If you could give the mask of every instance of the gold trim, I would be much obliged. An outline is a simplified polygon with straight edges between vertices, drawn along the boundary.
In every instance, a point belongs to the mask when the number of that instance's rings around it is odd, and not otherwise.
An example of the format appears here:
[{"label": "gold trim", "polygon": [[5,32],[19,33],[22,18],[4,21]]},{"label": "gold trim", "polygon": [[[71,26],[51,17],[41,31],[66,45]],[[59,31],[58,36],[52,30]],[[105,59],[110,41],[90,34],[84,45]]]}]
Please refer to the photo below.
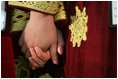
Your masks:
[{"label": "gold trim", "polygon": [[65,11],[63,2],[60,2],[60,5],[58,6],[60,6],[55,16],[54,15],[55,21],[64,20],[62,19],[67,19],[66,16],[66,12]]},{"label": "gold trim", "polygon": [[13,5],[23,7],[30,8],[35,10],[44,12],[52,14],[55,14],[57,12],[58,8],[60,2],[58,1],[9,1],[8,3],[9,5]]}]

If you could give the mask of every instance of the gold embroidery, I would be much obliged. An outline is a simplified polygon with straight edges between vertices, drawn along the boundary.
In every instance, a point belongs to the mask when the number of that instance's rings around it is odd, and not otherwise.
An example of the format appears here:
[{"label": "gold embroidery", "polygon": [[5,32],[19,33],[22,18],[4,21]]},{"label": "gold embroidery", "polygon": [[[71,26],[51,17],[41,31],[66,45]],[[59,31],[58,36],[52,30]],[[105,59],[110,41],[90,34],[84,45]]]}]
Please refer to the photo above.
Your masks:
[{"label": "gold embroidery", "polygon": [[63,2],[60,2],[59,8],[55,16],[55,21],[57,21],[61,20],[66,19],[66,12],[65,11]]},{"label": "gold embroidery", "polygon": [[49,73],[45,73],[45,74],[39,77],[40,78],[52,78]]},{"label": "gold embroidery", "polygon": [[60,2],[58,1],[9,1],[9,3],[7,4],[12,5],[19,6],[33,9],[38,11],[47,12],[45,13],[55,14],[57,12],[58,8]]},{"label": "gold embroidery", "polygon": [[[11,16],[10,14],[11,18],[10,23],[11,29],[10,27],[10,32],[18,31],[22,31],[25,27],[29,19],[30,15],[29,11],[26,11],[14,8],[15,9],[11,10]],[[59,2],[59,7],[55,16],[54,15],[55,22],[58,21],[65,19],[66,19],[66,14],[64,9],[64,5],[63,2]],[[15,2],[17,2],[16,0]],[[10,2],[11,2],[11,1],[10,0]],[[27,1],[26,0],[26,2],[27,2]],[[29,1],[28,0],[28,2],[29,2]],[[34,2],[35,2],[35,1],[34,0]],[[50,2],[50,1],[49,0],[49,2]],[[13,4],[13,3],[12,2],[12,4]],[[20,16],[20,17],[19,18],[19,16]]]},{"label": "gold embroidery", "polygon": [[[27,59],[24,57],[20,56],[16,59],[15,60],[15,67],[16,77],[19,78],[29,78],[30,76],[30,72],[29,63]],[[25,73],[22,72],[26,71],[25,72]]]},{"label": "gold embroidery", "polygon": [[71,16],[72,23],[69,27],[69,28],[71,31],[71,36],[70,40],[72,43],[74,48],[76,45],[76,43],[79,48],[81,44],[82,39],[83,40],[86,41],[87,38],[86,33],[88,29],[87,28],[88,16],[86,14],[86,9],[84,6],[83,11],[83,12],[80,11],[78,7],[78,6],[75,7],[76,11],[76,16]]},{"label": "gold embroidery", "polygon": [[22,31],[25,27],[30,17],[30,13],[29,12],[16,9],[12,9],[14,10],[11,10],[11,18],[10,23],[11,29],[10,27],[10,32],[17,31]]}]

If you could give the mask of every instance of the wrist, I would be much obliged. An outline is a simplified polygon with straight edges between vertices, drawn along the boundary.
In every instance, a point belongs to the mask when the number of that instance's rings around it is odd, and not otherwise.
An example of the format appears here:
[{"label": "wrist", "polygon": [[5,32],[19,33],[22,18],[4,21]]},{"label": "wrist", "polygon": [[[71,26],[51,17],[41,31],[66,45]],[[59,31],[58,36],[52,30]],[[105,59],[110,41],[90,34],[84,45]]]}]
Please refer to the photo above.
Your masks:
[{"label": "wrist", "polygon": [[38,19],[36,20],[47,18],[53,18],[53,16],[51,15],[47,15],[43,13],[31,10],[30,13],[30,19],[36,19],[34,20]]}]

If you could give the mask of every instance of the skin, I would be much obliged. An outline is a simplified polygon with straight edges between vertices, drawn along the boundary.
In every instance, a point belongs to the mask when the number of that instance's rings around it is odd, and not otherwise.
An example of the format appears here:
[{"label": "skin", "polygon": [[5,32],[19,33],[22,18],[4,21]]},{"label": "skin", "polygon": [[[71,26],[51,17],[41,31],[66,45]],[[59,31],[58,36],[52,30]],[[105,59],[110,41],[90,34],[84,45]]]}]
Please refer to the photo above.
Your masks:
[{"label": "skin", "polygon": [[59,63],[58,60],[57,50],[59,54],[62,55],[63,51],[64,42],[63,41],[62,35],[60,31],[56,29],[56,27],[54,23],[53,16],[51,15],[46,15],[39,12],[33,11],[31,11],[30,14],[30,19],[27,24],[26,27],[23,32],[20,38],[19,43],[19,44],[22,48],[22,52],[26,54],[26,56],[29,60],[32,67],[32,69],[36,69],[40,67],[43,67],[47,61],[51,58],[54,64],[58,64]]},{"label": "skin", "polygon": [[[51,57],[50,58],[50,54],[49,50],[45,52],[44,52],[38,47],[34,47],[36,48],[31,48],[29,52],[26,52],[26,56],[30,62],[30,65],[32,68],[34,70],[41,67],[45,67],[44,66],[46,63]],[[64,54],[63,53],[64,42],[63,39],[61,32],[57,29],[58,35],[58,46],[57,50],[60,55]]]}]

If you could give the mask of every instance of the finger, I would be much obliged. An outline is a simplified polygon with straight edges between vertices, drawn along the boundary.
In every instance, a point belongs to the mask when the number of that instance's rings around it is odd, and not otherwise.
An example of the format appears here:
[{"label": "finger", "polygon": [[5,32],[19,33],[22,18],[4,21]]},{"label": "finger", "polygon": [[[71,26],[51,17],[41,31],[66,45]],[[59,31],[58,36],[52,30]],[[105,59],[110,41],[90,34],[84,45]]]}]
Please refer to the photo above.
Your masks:
[{"label": "finger", "polygon": [[64,42],[62,34],[58,29],[58,43],[57,50],[60,55],[64,54],[63,53],[64,46]]},{"label": "finger", "polygon": [[25,55],[27,51],[27,47],[25,43],[24,43],[21,49],[21,50]]},{"label": "finger", "polygon": [[51,44],[50,51],[50,55],[52,60],[54,64],[58,64],[59,63],[58,58],[58,56],[56,50],[57,46],[58,45],[54,44],[52,46]]},{"label": "finger", "polygon": [[43,61],[38,57],[37,56],[33,48],[31,48],[30,51],[31,55],[33,59],[34,60],[39,64],[42,66],[46,63]]},{"label": "finger", "polygon": [[60,55],[64,54],[63,53],[64,46],[64,42],[61,36],[58,40],[58,46],[57,50]]},{"label": "finger", "polygon": [[31,55],[29,50],[27,50],[26,54],[26,58],[31,57]]},{"label": "finger", "polygon": [[47,51],[46,52],[48,60],[51,58],[49,50]]},{"label": "finger", "polygon": [[35,46],[35,50],[38,57],[45,62],[48,61],[49,57],[50,59],[50,55],[46,53],[49,53],[49,50],[48,52],[44,52],[40,49],[42,48],[36,47]]},{"label": "finger", "polygon": [[36,63],[33,59],[34,58],[30,57],[28,59],[30,62],[32,69],[35,70],[35,69],[40,67],[40,64]]},{"label": "finger", "polygon": [[20,38],[18,43],[20,47],[21,46],[22,46],[24,42],[23,37],[23,32]]},{"label": "finger", "polygon": [[21,51],[22,51],[25,55],[27,51],[27,47],[25,43],[22,45]]},{"label": "finger", "polygon": [[63,55],[63,47],[62,47],[58,45],[58,46],[57,50],[60,55]]}]

